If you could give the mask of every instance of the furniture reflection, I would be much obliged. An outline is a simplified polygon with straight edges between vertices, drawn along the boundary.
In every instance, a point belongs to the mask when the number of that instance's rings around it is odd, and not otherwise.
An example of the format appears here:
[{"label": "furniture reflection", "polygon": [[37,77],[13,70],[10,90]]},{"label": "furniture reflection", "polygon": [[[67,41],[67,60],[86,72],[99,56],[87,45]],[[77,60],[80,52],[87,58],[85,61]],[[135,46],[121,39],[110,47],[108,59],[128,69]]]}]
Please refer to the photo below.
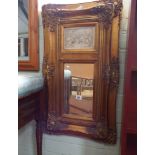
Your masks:
[{"label": "furniture reflection", "polygon": [[[70,76],[68,77],[64,77],[64,113],[66,114],[83,115],[89,117],[91,117],[92,113],[92,108],[93,90],[93,79],[82,78],[80,77]],[[80,97],[78,100],[77,96],[81,96],[81,100]]]},{"label": "furniture reflection", "polygon": [[76,93],[81,95],[81,92],[85,90],[93,90],[93,79],[84,78],[82,77],[78,77],[72,76],[71,80],[72,78],[72,91],[76,91],[78,92]]}]

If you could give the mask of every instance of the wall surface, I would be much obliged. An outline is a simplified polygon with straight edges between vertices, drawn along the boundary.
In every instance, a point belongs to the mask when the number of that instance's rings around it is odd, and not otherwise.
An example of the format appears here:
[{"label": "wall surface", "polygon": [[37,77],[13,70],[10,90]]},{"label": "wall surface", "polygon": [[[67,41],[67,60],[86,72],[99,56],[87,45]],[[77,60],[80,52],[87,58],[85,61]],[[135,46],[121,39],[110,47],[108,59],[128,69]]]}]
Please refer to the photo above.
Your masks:
[{"label": "wall surface", "polygon": [[[43,136],[43,155],[120,155],[120,133],[121,131],[122,113],[123,94],[124,78],[125,61],[126,55],[126,51],[127,46],[126,41],[127,41],[128,21],[128,16],[130,8],[130,4],[131,0],[123,0],[123,6],[122,17],[120,27],[119,51],[120,65],[120,80],[118,93],[117,98],[117,137],[117,144],[113,145],[108,145],[101,143],[96,142],[87,139],[70,136],[53,136],[45,134]],[[23,128],[19,130],[19,155],[36,155],[35,133],[35,121],[32,121]],[[41,16],[39,11],[39,39],[40,67],[40,71],[38,72],[19,72],[19,74],[38,76],[42,74],[41,68],[42,70],[43,46],[43,32],[42,21]]]}]

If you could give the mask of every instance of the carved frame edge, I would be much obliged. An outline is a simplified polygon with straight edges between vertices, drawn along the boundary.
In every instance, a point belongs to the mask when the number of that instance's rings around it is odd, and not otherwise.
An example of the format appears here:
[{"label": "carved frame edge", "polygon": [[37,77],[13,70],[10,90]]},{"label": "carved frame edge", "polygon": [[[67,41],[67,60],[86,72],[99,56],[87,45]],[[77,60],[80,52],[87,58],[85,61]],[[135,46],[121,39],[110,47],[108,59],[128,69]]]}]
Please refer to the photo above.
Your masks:
[{"label": "carved frame edge", "polygon": [[[122,0],[100,0],[97,5],[89,10],[90,11],[86,10],[90,13],[88,14],[96,15],[98,16],[98,20],[103,24],[104,28],[108,29],[112,22],[112,19],[117,16],[120,16],[121,10],[123,5],[122,4]],[[48,28],[50,32],[55,32],[57,28],[57,26],[60,22],[60,19],[63,17],[65,17],[65,12],[67,16],[67,14],[68,13],[63,10],[58,8],[58,5],[52,4],[47,4],[42,7],[42,13],[43,25],[44,29],[46,27]]]}]

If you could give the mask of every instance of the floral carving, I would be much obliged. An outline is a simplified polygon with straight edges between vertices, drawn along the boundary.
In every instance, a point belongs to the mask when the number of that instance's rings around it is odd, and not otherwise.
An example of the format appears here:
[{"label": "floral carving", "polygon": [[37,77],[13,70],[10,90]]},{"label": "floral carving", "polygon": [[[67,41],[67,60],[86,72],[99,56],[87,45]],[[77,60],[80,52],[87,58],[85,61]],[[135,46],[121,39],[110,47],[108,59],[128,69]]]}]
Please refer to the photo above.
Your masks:
[{"label": "floral carving", "polygon": [[118,16],[120,14],[122,7],[122,0],[101,0],[97,3],[99,4],[93,9],[93,13],[98,14],[99,20],[102,24],[103,22],[104,27],[106,28],[110,27],[108,26],[111,25],[113,17]]},{"label": "floral carving", "polygon": [[57,119],[56,115],[54,111],[53,111],[49,113],[48,114],[47,127],[48,130],[54,130],[56,127],[57,123]]},{"label": "floral carving", "polygon": [[[42,11],[43,9],[42,13],[43,25],[44,29],[46,27],[48,27],[50,32],[55,32],[57,28],[57,24],[58,25],[60,21],[60,17],[64,16],[63,15],[63,12],[59,9],[51,5],[45,5],[44,7],[43,5]],[[51,9],[48,8],[51,6]]]},{"label": "floral carving", "polygon": [[55,65],[51,65],[47,64],[46,69],[47,78],[49,79],[50,77],[55,76]]},{"label": "floral carving", "polygon": [[107,129],[104,125],[104,124],[100,122],[98,123],[97,124],[96,129],[97,137],[101,139],[106,143],[111,144],[115,144],[116,142],[116,130]]},{"label": "floral carving", "polygon": [[113,57],[110,64],[110,78],[111,86],[114,87],[118,87],[119,81],[119,62],[118,58],[114,57]]},{"label": "floral carving", "polygon": [[44,80],[46,81],[52,77],[53,76],[55,76],[55,65],[48,64],[48,60],[47,57],[44,57],[43,60],[43,72]]},{"label": "floral carving", "polygon": [[55,65],[52,65],[48,64],[48,60],[47,57],[44,57],[43,60],[43,73],[45,80],[47,78],[48,79],[52,76],[56,75],[55,74]]},{"label": "floral carving", "polygon": [[105,142],[107,142],[109,144],[115,144],[116,142],[116,131],[114,130],[108,130],[108,136],[106,138]]},{"label": "floral carving", "polygon": [[112,4],[108,4],[106,5],[99,5],[92,9],[93,14],[97,14],[100,22],[103,23],[104,27],[107,28],[108,28],[111,23],[112,23],[113,13],[113,5]]},{"label": "floral carving", "polygon": [[113,57],[111,61],[110,65],[106,64],[103,66],[103,80],[107,83],[105,84],[109,84],[109,81],[112,87],[117,87],[119,83],[119,62],[118,58],[114,57]]},{"label": "floral carving", "polygon": [[[113,17],[118,16],[120,14],[122,7],[122,0],[101,0],[97,2],[97,6],[93,8],[90,10],[92,14],[97,14],[100,22],[103,23],[104,27],[106,28],[110,27],[109,26],[112,22]],[[48,27],[51,32],[55,32],[57,28],[57,26],[60,22],[60,18],[63,17],[68,16],[68,13],[70,13],[59,8],[58,9],[58,5],[50,4],[47,5],[44,5],[42,9],[43,11],[42,10],[43,25],[44,27]]]},{"label": "floral carving", "polygon": [[98,122],[96,128],[96,133],[99,138],[104,139],[107,135],[107,130],[102,122]]},{"label": "floral carving", "polygon": [[121,12],[122,6],[123,8],[122,0],[115,0],[114,5],[114,16],[119,16]]},{"label": "floral carving", "polygon": [[45,79],[47,75],[46,73],[47,73],[46,69],[48,60],[47,57],[43,57],[43,75]]},{"label": "floral carving", "polygon": [[110,76],[110,65],[106,64],[103,66],[103,80],[107,83],[105,84],[109,84]]}]

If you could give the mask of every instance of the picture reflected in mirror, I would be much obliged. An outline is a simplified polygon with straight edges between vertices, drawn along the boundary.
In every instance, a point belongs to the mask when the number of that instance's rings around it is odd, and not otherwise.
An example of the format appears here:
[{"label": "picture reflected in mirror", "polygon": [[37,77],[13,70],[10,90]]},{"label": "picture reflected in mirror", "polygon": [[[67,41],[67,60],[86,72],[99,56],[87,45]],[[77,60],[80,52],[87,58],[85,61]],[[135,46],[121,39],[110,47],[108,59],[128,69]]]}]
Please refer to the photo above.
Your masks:
[{"label": "picture reflected in mirror", "polygon": [[28,0],[18,0],[18,60],[29,60],[28,49],[28,37],[29,39],[28,34]]},{"label": "picture reflected in mirror", "polygon": [[93,96],[94,78],[94,64],[69,63],[65,63],[64,66],[64,113],[67,114],[73,114],[78,116],[91,117],[92,117],[93,101]]}]

